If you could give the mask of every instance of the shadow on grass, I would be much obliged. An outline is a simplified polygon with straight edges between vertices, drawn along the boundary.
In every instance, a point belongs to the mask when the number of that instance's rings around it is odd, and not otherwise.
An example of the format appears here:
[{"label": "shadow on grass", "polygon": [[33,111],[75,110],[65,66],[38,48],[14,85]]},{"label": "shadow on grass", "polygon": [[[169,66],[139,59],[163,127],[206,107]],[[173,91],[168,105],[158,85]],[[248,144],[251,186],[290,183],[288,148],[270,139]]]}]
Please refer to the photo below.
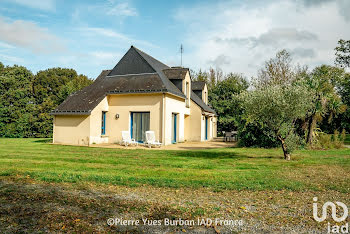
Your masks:
[{"label": "shadow on grass", "polygon": [[48,139],[39,139],[32,142],[39,143],[51,143],[52,141],[52,139],[50,138],[46,138]]},{"label": "shadow on grass", "polygon": [[273,156],[271,155],[252,157],[254,156],[243,154],[245,153],[229,152],[219,152],[212,150],[197,150],[195,151],[167,151],[167,154],[176,157],[190,157],[194,158],[215,159],[269,159],[278,158],[277,156]]}]

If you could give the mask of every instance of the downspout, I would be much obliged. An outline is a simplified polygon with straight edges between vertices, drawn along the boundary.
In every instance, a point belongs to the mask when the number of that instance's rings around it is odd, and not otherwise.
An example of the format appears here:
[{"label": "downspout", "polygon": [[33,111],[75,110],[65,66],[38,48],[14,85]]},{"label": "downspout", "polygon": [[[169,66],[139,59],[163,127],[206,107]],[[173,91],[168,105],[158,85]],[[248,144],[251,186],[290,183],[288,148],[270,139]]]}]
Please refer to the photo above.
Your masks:
[{"label": "downspout", "polygon": [[56,119],[56,115],[54,115],[53,118],[53,130],[52,139],[52,143],[55,143],[55,136],[54,138],[55,132]]},{"label": "downspout", "polygon": [[162,144],[165,145],[165,114],[166,110],[165,99],[165,93],[163,93],[162,106]]}]

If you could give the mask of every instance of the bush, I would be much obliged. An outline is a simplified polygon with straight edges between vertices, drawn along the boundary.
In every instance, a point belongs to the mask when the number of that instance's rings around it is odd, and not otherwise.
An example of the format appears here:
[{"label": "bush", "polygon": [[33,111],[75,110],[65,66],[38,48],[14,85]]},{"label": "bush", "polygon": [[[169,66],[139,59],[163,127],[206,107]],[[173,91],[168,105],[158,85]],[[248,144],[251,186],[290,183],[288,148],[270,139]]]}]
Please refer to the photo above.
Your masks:
[{"label": "bush", "polygon": [[302,143],[302,139],[296,134],[295,133],[288,135],[288,137],[286,139],[286,144],[288,148],[288,153],[290,153],[297,149],[301,147]]},{"label": "bush", "polygon": [[254,147],[271,148],[280,147],[280,143],[276,140],[278,139],[273,139],[265,134],[264,135],[264,131],[260,128],[254,125],[250,124],[244,127],[244,124],[241,124],[238,130],[238,139],[239,137],[238,145],[242,147]]},{"label": "bush", "polygon": [[323,132],[321,132],[316,136],[316,140],[315,144],[310,147],[313,149],[331,149],[335,148],[338,149],[343,147],[344,145],[344,141],[346,137],[346,135],[345,130],[343,130],[341,135],[340,136],[339,131],[335,130],[334,133],[335,134],[327,134]]}]

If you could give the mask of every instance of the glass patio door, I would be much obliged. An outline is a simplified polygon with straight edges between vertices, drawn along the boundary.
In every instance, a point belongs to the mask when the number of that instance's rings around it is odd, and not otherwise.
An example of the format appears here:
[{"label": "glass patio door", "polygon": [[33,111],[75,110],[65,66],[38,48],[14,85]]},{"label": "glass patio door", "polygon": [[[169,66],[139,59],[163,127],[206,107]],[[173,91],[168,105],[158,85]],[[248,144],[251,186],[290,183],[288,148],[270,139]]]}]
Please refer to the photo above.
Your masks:
[{"label": "glass patio door", "polygon": [[208,140],[208,117],[205,117],[205,140]]},{"label": "glass patio door", "polygon": [[131,137],[134,139],[138,142],[142,142],[146,141],[146,139],[145,132],[149,130],[150,130],[150,112],[132,112],[131,115]]},{"label": "glass patio door", "polygon": [[177,141],[177,114],[173,113],[172,116],[172,135],[171,138],[172,136],[171,140],[172,138],[172,143],[176,143]]}]

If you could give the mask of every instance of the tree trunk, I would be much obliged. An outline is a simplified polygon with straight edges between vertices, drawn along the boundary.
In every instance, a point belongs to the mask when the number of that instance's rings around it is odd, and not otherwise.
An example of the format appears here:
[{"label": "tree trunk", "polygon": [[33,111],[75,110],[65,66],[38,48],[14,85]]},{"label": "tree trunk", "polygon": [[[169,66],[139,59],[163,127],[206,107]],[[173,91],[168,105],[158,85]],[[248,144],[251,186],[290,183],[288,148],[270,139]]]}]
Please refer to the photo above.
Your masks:
[{"label": "tree trunk", "polygon": [[313,132],[316,126],[316,119],[315,115],[312,115],[309,120],[308,128],[307,143],[307,144],[312,145],[313,141]]},{"label": "tree trunk", "polygon": [[279,139],[281,143],[282,148],[284,155],[284,159],[289,161],[291,158],[291,156],[287,149],[287,144],[286,146],[285,140],[279,137]]}]

